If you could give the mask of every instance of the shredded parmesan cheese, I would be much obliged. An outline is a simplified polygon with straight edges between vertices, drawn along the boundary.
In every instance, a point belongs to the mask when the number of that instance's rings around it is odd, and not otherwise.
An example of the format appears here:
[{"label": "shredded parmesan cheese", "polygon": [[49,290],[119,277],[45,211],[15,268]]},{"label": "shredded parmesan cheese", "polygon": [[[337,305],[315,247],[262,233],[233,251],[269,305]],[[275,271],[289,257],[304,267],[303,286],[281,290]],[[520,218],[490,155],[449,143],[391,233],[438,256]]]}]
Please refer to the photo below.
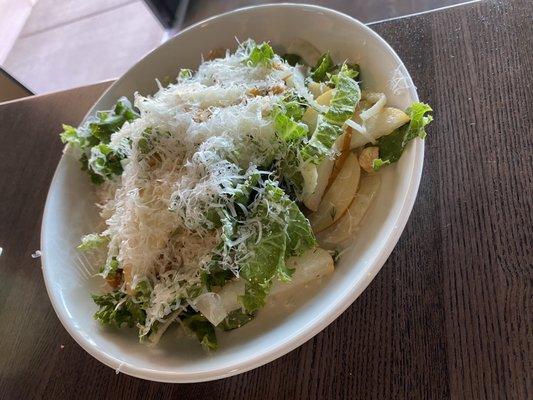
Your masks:
[{"label": "shredded parmesan cheese", "polygon": [[[280,100],[287,86],[284,80],[296,70],[275,57],[276,68],[247,65],[245,50],[240,48],[235,54],[226,53],[226,57],[204,62],[192,77],[181,79],[149,97],[135,93],[135,105],[140,112],[140,118],[124,124],[120,130],[111,136],[111,148],[126,155],[121,176],[103,186],[99,193],[101,213],[107,226],[102,234],[109,237],[107,260],[103,275],[108,274],[115,258],[124,269],[124,290],[130,292],[143,280],[148,280],[152,286],[145,325],[141,327],[141,336],[148,334],[153,323],[168,323],[168,315],[186,307],[187,290],[200,282],[200,275],[220,239],[220,230],[214,230],[207,211],[228,206],[227,199],[237,183],[241,183],[276,152],[274,131],[269,113]],[[297,87],[305,98],[313,99],[302,81]],[[236,246],[242,246],[247,237],[244,235]]]}]

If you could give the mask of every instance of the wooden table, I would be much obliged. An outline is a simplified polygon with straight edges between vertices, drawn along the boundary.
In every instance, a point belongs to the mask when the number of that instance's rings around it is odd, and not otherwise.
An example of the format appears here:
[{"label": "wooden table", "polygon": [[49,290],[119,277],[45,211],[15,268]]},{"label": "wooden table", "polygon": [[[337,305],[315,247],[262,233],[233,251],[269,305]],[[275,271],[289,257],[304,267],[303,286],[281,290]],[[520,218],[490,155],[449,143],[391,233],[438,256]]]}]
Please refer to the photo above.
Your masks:
[{"label": "wooden table", "polygon": [[108,83],[0,105],[0,244],[4,251],[0,259],[0,399],[116,398],[141,399],[250,399],[403,398],[416,399],[532,399],[532,358],[531,291],[533,259],[533,168],[532,5],[526,1],[481,2],[379,23],[372,26],[395,48],[413,76],[421,97],[435,108],[435,118],[427,142],[424,172],[416,205],[400,241],[385,266],[361,297],[337,320],[316,337],[284,357],[248,373],[210,383],[179,385],[153,383],[119,374],[90,357],[69,337],[54,313],[45,291],[39,260],[30,256],[39,246],[40,221],[46,193],[62,147],[57,136],[61,122],[76,124]]}]

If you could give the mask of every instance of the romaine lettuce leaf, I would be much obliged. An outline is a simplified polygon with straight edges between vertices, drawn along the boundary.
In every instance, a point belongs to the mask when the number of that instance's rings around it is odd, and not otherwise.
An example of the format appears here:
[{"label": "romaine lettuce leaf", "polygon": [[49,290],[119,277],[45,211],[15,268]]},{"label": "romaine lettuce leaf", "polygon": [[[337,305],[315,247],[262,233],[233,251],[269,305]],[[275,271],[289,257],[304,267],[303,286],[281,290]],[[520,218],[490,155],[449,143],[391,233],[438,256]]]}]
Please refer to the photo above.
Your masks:
[{"label": "romaine lettuce leaf", "polygon": [[339,72],[335,77],[336,86],[328,111],[323,115],[319,113],[316,128],[308,142],[302,148],[300,153],[303,160],[318,164],[326,157],[332,156],[332,148],[336,140],[343,132],[342,126],[347,119],[351,118],[361,96],[361,92],[359,86],[353,78],[352,80],[353,72],[345,63],[341,68]]},{"label": "romaine lettuce leaf", "polygon": [[317,126],[310,139],[302,148],[300,152],[303,160],[318,164],[326,157],[331,155],[333,146],[336,140],[342,133],[342,127],[329,121],[324,115],[318,114]]},{"label": "romaine lettuce leaf", "polygon": [[329,109],[325,117],[330,121],[339,125],[343,125],[345,121],[353,115],[355,108],[359,102],[361,97],[361,92],[358,83],[353,79],[354,75],[352,70],[345,64],[344,64],[334,80],[336,85],[334,95],[331,100]]},{"label": "romaine lettuce leaf", "polygon": [[240,299],[247,312],[253,312],[263,306],[273,280],[276,276],[283,280],[289,280],[293,272],[285,265],[285,259],[291,256],[300,254],[314,245],[316,241],[308,220],[301,212],[296,204],[272,181],[266,181],[264,187],[263,192],[256,205],[255,211],[250,218],[260,221],[262,231],[248,239],[246,249],[248,257],[244,259],[239,271],[240,277],[246,280],[245,295]]},{"label": "romaine lettuce leaf", "polygon": [[201,313],[193,311],[192,309],[188,309],[181,314],[180,313],[180,318],[184,326],[193,333],[205,348],[215,350],[218,348],[218,343],[214,327]]},{"label": "romaine lettuce leaf", "polygon": [[117,102],[113,110],[97,112],[96,117],[89,121],[84,125],[77,128],[67,125],[63,125],[64,130],[60,135],[62,142],[67,143],[78,149],[82,152],[80,159],[82,166],[82,170],[86,170],[89,174],[93,183],[98,184],[116,175],[122,174],[122,166],[121,161],[125,156],[121,151],[115,150],[108,145],[112,134],[117,131],[123,126],[125,122],[130,122],[139,117],[139,114],[135,111],[127,98],[121,97]]},{"label": "romaine lettuce leaf", "polygon": [[236,329],[241,327],[249,322],[255,317],[254,314],[244,312],[241,310],[234,310],[228,314],[228,315],[217,327],[225,331]]},{"label": "romaine lettuce leaf", "polygon": [[91,233],[86,235],[82,237],[80,245],[76,246],[78,250],[85,251],[92,249],[94,249],[107,244],[109,242],[109,238],[110,237],[95,233]]},{"label": "romaine lettuce leaf", "polygon": [[180,70],[178,74],[178,82],[181,82],[191,78],[193,75],[193,71],[190,69],[186,69],[186,68],[184,69],[180,69]]},{"label": "romaine lettuce leaf", "polygon": [[433,120],[432,116],[427,114],[433,110],[428,104],[418,102],[413,104],[405,111],[411,118],[409,123],[397,129],[390,134],[382,137],[378,139],[377,144],[379,148],[379,158],[374,160],[373,165],[373,169],[377,171],[383,166],[391,164],[399,160],[408,142],[416,138],[424,139],[426,135],[425,127]]},{"label": "romaine lettuce leaf", "polygon": [[298,64],[303,64],[301,56],[297,55],[298,54],[287,53],[282,56],[282,57],[288,64],[292,66],[296,66]]},{"label": "romaine lettuce leaf", "polygon": [[127,326],[132,327],[138,324],[144,324],[146,316],[145,312],[138,303],[132,301],[131,297],[119,291],[109,293],[100,295],[92,295],[93,301],[99,306],[99,310],[94,314],[94,318],[103,325],[109,325],[117,327]]},{"label": "romaine lettuce leaf", "polygon": [[292,119],[287,115],[280,113],[278,113],[275,118],[275,130],[278,136],[282,139],[286,141],[292,141],[304,137],[306,137],[308,133],[308,129],[307,125],[301,122],[297,122]]},{"label": "romaine lettuce leaf", "polygon": [[271,62],[274,57],[274,52],[272,48],[268,43],[264,42],[260,44],[255,44],[254,42],[250,41],[248,45],[250,48],[250,52],[247,61],[248,65],[252,66],[256,66],[260,65],[265,66],[270,66]]},{"label": "romaine lettuce leaf", "polygon": [[311,70],[311,77],[314,81],[318,82],[322,82],[326,81],[328,77],[327,74],[335,69],[335,65],[329,53],[330,52],[326,52],[318,59],[316,64]]}]

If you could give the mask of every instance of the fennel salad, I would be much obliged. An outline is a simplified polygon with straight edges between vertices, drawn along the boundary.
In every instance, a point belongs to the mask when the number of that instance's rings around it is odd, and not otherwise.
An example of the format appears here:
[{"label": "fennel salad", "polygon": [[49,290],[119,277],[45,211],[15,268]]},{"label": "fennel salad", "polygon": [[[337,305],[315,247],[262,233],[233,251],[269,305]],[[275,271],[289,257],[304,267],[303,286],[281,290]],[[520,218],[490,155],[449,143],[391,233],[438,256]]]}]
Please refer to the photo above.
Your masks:
[{"label": "fennel salad", "polygon": [[196,71],[181,69],[175,82],[146,97],[135,92],[133,103],[121,97],[112,110],[98,112],[79,128],[65,125],[61,138],[76,155],[95,186],[103,229],[83,237],[78,248],[99,259],[99,275],[108,283],[106,292],[91,295],[98,308],[94,316],[102,325],[137,328],[141,342],[156,344],[170,324],[179,324],[208,349],[217,349],[217,331],[237,329],[252,320],[273,295],[333,273],[336,254],[348,244],[379,186],[379,170],[398,160],[410,140],[426,137],[425,127],[431,120],[429,105],[414,102],[406,111],[388,106],[385,94],[360,90],[365,73],[348,61],[336,64],[328,52],[307,63],[296,53],[277,55],[269,44],[246,40],[236,50],[202,62]]}]

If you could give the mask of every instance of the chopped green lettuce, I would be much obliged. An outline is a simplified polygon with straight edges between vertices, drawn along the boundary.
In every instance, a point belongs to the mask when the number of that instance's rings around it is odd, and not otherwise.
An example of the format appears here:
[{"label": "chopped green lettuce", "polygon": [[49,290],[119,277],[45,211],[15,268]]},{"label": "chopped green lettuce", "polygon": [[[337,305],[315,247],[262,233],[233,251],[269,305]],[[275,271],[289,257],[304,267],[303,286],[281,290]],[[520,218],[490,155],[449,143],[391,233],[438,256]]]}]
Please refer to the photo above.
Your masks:
[{"label": "chopped green lettuce", "polygon": [[292,66],[296,66],[298,64],[302,64],[302,59],[300,55],[289,53],[287,53],[282,56],[282,57],[288,64]]},{"label": "chopped green lettuce", "polygon": [[282,139],[286,141],[292,141],[304,137],[306,137],[308,133],[308,129],[307,125],[301,122],[297,122],[292,119],[287,115],[280,113],[278,113],[275,118],[275,130],[278,136]]},{"label": "chopped green lettuce", "polygon": [[102,266],[100,268],[99,272],[102,276],[107,277],[111,277],[115,276],[118,272],[122,270],[118,261],[116,257],[112,257],[111,260]]},{"label": "chopped green lettuce", "polygon": [[[260,172],[257,171],[249,175],[243,183],[239,183],[236,187],[234,192],[232,195],[232,201],[243,206],[247,207],[250,203],[252,199],[251,199],[254,189],[258,187],[261,176]],[[239,210],[236,211],[239,212]]]},{"label": "chopped green lettuce", "polygon": [[378,139],[377,144],[379,148],[379,158],[374,160],[373,165],[373,170],[379,170],[382,166],[391,164],[399,160],[408,142],[416,138],[424,139],[426,136],[425,126],[429,124],[434,118],[427,114],[432,111],[431,107],[424,103],[417,102],[412,104],[406,111],[410,118],[410,122],[399,128],[390,134],[382,137]]},{"label": "chopped green lettuce", "polygon": [[353,78],[353,71],[345,63],[339,72],[335,77],[335,92],[331,100],[329,109],[326,114],[326,118],[330,121],[339,125],[343,125],[345,121],[353,115],[355,108],[359,102],[361,97],[361,92],[358,84]]},{"label": "chopped green lettuce", "polygon": [[236,329],[241,327],[251,321],[256,315],[248,313],[242,311],[242,310],[238,309],[231,312],[226,317],[217,327],[225,331]]},{"label": "chopped green lettuce", "polygon": [[89,169],[101,177],[110,178],[116,175],[121,175],[123,171],[121,160],[124,158],[116,152],[108,145],[104,143],[100,143],[100,144],[93,146],[90,151],[90,157],[88,161]]},{"label": "chopped green lettuce", "polygon": [[324,116],[324,115],[318,114],[317,126],[310,139],[303,147],[300,152],[303,160],[318,164],[326,157],[331,155],[333,146],[336,140],[342,133],[342,127],[330,121]]},{"label": "chopped green lettuce", "polygon": [[93,183],[100,184],[105,180],[121,174],[123,170],[121,160],[125,158],[122,151],[110,147],[109,144],[112,134],[120,129],[127,122],[131,122],[140,116],[134,109],[127,98],[121,97],[117,102],[113,110],[107,111],[100,111],[96,113],[96,117],[89,121],[84,125],[77,128],[67,125],[63,125],[63,131],[60,135],[61,140],[80,150],[82,153],[80,159],[82,166],[82,170],[86,170],[89,174]]},{"label": "chopped green lettuce", "polygon": [[343,133],[342,125],[352,116],[355,109],[360,100],[361,94],[360,88],[356,81],[352,79],[353,71],[344,64],[335,78],[336,86],[328,111],[324,114],[319,114],[316,128],[308,142],[303,147],[300,152],[303,160],[307,162],[318,164],[326,157],[331,157],[333,146],[338,137]]},{"label": "chopped green lettuce", "polygon": [[200,312],[196,312],[189,308],[180,315],[180,318],[183,324],[189,331],[193,333],[204,347],[205,348],[215,350],[218,348],[218,344],[214,327]]},{"label": "chopped green lettuce", "polygon": [[327,80],[328,76],[327,74],[335,69],[335,65],[328,51],[320,57],[315,65],[311,70],[311,77],[314,81],[319,82],[323,82]]},{"label": "chopped green lettuce", "polygon": [[193,73],[191,69],[180,69],[179,73],[178,74],[178,81],[180,82],[184,80],[190,79],[193,75]]},{"label": "chopped green lettuce", "polygon": [[264,42],[260,44],[256,44],[250,40],[248,43],[250,50],[247,62],[249,66],[260,66],[258,65],[266,66],[270,66],[271,62],[274,57],[274,52],[272,48],[268,43]]},{"label": "chopped green lettuce", "polygon": [[239,272],[240,277],[246,280],[245,295],[240,299],[246,311],[253,312],[262,307],[269,291],[273,280],[276,276],[283,280],[289,280],[293,272],[285,265],[285,259],[293,255],[299,254],[316,244],[316,240],[309,223],[296,204],[272,181],[266,181],[261,196],[256,200],[255,209],[249,219],[258,220],[261,225],[261,232],[254,235],[247,240],[246,252],[249,256],[241,263]]},{"label": "chopped green lettuce", "polygon": [[103,325],[114,326],[119,328],[123,326],[133,327],[138,324],[143,324],[146,317],[145,311],[141,308],[141,304],[132,301],[132,298],[124,293],[119,291],[115,291],[110,293],[99,295],[92,295],[93,301],[99,306],[99,310],[94,314],[94,318]]},{"label": "chopped green lettuce", "polygon": [[228,281],[235,277],[232,271],[227,269],[221,269],[218,264],[216,257],[209,266],[207,271],[206,271],[201,274],[201,278],[202,284],[204,284],[207,290],[211,291],[215,288],[219,287],[223,287]]},{"label": "chopped green lettuce", "polygon": [[109,241],[109,237],[101,234],[92,233],[86,235],[82,237],[80,245],[76,246],[78,250],[85,251],[103,246],[103,245],[107,245]]}]

